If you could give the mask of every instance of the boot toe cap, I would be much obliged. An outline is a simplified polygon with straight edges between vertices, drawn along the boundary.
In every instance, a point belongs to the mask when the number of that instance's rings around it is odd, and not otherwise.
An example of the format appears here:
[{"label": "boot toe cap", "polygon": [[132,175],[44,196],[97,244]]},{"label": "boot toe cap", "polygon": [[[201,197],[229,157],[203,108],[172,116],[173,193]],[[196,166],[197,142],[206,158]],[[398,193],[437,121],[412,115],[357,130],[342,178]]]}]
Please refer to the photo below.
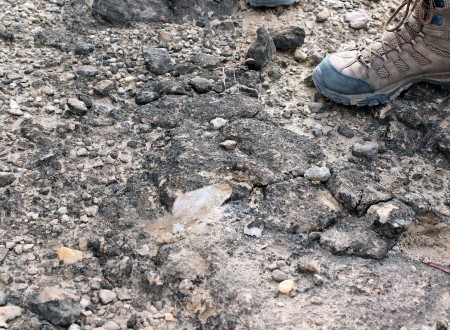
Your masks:
[{"label": "boot toe cap", "polygon": [[373,92],[373,88],[368,83],[361,79],[343,74],[333,64],[333,56],[340,56],[337,54],[328,56],[314,69],[313,76],[317,86],[320,89],[324,88],[330,91],[341,94],[348,95],[355,95],[371,93]]}]

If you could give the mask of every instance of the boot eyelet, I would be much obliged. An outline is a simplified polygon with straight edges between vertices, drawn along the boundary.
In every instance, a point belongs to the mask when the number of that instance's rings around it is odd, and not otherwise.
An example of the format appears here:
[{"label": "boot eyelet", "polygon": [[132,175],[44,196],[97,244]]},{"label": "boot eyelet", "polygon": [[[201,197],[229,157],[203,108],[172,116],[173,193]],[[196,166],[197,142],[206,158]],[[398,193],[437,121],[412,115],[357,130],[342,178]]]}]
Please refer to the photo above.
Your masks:
[{"label": "boot eyelet", "polygon": [[444,20],[442,16],[438,15],[434,15],[432,19],[431,24],[439,26],[442,26],[444,24]]}]

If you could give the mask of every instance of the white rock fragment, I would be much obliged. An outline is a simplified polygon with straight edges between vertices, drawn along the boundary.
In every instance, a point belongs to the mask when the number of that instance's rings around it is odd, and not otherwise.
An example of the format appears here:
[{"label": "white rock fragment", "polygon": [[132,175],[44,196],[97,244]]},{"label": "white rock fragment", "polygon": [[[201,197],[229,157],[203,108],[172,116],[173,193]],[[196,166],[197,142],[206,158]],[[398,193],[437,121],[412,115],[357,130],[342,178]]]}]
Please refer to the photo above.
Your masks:
[{"label": "white rock fragment", "polygon": [[136,252],[141,256],[145,256],[149,255],[150,250],[147,244],[142,245],[138,250],[137,248]]},{"label": "white rock fragment", "polygon": [[88,155],[88,152],[86,148],[81,148],[76,151],[76,155],[80,157],[84,157]]},{"label": "white rock fragment", "polygon": [[14,319],[20,316],[22,312],[21,308],[17,306],[10,305],[8,306],[0,307],[0,328],[8,328],[8,324],[6,322]]},{"label": "white rock fragment", "polygon": [[246,226],[245,228],[244,226],[244,234],[249,236],[258,237],[258,238],[262,236],[263,228],[257,227],[250,227]]},{"label": "white rock fragment", "polygon": [[357,12],[350,12],[344,15],[344,21],[349,23],[349,26],[354,29],[362,29],[366,27],[369,21],[369,17],[368,16],[365,12],[361,11]]},{"label": "white rock fragment", "polygon": [[184,219],[197,218],[201,215],[209,212],[219,207],[228,199],[232,192],[231,186],[227,184],[216,184],[208,186],[192,191],[188,192],[178,197],[175,201],[172,209],[172,213],[175,218],[182,218]]},{"label": "white rock fragment", "polygon": [[210,123],[213,127],[216,130],[220,129],[228,123],[228,120],[227,120],[223,118],[218,117],[210,121]]},{"label": "white rock fragment", "polygon": [[173,227],[172,230],[173,234],[177,234],[184,231],[185,229],[184,225],[179,223],[175,223],[174,225],[173,223]]},{"label": "white rock fragment", "polygon": [[233,140],[227,140],[219,144],[222,147],[227,150],[234,150],[236,148],[237,144],[237,142]]},{"label": "white rock fragment", "polygon": [[104,290],[100,290],[98,295],[101,302],[101,303],[105,305],[117,300],[117,295],[114,291],[103,289]]}]

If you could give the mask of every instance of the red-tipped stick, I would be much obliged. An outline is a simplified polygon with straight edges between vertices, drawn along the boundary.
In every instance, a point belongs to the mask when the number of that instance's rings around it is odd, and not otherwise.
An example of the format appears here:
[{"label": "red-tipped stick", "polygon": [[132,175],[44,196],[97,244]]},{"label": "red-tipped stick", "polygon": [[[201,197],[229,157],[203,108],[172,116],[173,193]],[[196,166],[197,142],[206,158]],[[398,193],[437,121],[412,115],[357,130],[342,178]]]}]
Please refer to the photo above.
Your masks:
[{"label": "red-tipped stick", "polygon": [[424,264],[425,264],[432,267],[439,269],[449,274],[450,274],[450,268],[447,267],[440,264],[439,264],[432,262],[424,262]]}]

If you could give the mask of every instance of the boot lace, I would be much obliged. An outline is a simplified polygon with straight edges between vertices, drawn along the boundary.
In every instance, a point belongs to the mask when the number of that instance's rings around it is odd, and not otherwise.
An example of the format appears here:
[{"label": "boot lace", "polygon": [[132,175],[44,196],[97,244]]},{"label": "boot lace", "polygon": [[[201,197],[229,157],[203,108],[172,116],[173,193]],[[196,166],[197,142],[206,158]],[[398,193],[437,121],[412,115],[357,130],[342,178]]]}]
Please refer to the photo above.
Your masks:
[{"label": "boot lace", "polygon": [[[385,31],[392,33],[393,43],[389,44],[385,41],[385,35],[375,40],[381,43],[380,49],[375,50],[371,47],[370,47],[368,56],[362,53],[363,49],[359,49],[358,60],[368,68],[370,68],[372,61],[376,58],[382,58],[383,60],[387,60],[386,54],[393,49],[402,52],[400,45],[404,43],[410,43],[414,44],[416,36],[423,36],[421,29],[423,25],[430,24],[432,21],[435,9],[434,0],[404,0],[402,4],[397,8],[387,21],[384,27]],[[416,13],[415,18],[420,26],[410,24],[409,19],[413,13]],[[393,21],[403,10],[404,12],[399,23],[391,27]],[[403,33],[402,29],[406,30],[407,34]],[[392,45],[396,45],[396,47],[392,47]]]}]

